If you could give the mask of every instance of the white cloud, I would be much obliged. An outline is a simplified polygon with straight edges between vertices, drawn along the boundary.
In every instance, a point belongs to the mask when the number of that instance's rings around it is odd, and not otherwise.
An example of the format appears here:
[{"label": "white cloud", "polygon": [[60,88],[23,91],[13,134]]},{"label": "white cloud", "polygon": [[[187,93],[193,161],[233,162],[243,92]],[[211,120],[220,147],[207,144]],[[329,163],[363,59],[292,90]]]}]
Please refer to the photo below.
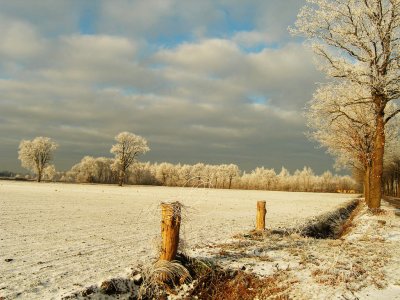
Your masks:
[{"label": "white cloud", "polygon": [[260,45],[264,45],[271,41],[266,33],[261,32],[257,31],[240,31],[235,34],[232,39],[234,42],[242,46],[250,48],[255,47]]},{"label": "white cloud", "polygon": [[197,43],[186,43],[179,45],[176,49],[170,50],[161,50],[156,54],[156,58],[168,65],[173,65],[179,68],[194,72],[203,72],[207,74],[219,76],[226,75],[227,72],[231,72],[234,67],[235,63],[240,62],[241,54],[236,44],[228,40],[218,39],[208,39]]},{"label": "white cloud", "polygon": [[45,45],[45,41],[35,29],[34,26],[28,23],[15,20],[11,20],[5,17],[0,15],[0,36],[0,54],[5,56],[9,59],[18,59],[23,60],[30,59],[38,55],[44,51]]},{"label": "white cloud", "polygon": [[124,37],[101,35],[92,36],[88,35],[75,35],[71,36],[62,37],[61,45],[64,56],[71,60],[86,62],[88,61],[115,60],[133,59],[136,52],[136,47],[132,41]]}]

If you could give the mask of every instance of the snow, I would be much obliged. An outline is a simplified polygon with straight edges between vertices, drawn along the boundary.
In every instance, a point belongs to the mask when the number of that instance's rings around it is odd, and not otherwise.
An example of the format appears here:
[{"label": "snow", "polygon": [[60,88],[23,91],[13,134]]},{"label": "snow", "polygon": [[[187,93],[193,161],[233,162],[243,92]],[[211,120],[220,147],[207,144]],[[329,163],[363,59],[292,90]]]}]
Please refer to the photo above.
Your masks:
[{"label": "snow", "polygon": [[227,268],[239,268],[263,276],[280,276],[284,273],[282,285],[288,287],[282,293],[292,299],[400,299],[400,256],[398,250],[400,246],[400,217],[396,216],[396,210],[383,201],[382,206],[383,212],[377,215],[372,215],[363,204],[352,222],[351,231],[338,239],[314,239],[300,236],[295,233],[288,236],[280,236],[267,233],[260,237],[249,234],[238,235],[235,239],[206,248],[196,249],[189,252],[191,256],[211,259],[216,263]]},{"label": "snow", "polygon": [[160,202],[180,201],[185,205],[182,232],[185,248],[189,250],[197,249],[213,243],[226,241],[236,234],[254,229],[256,202],[260,200],[267,200],[267,228],[293,227],[308,218],[330,211],[355,195],[231,190],[137,186],[120,187],[116,186],[0,181],[0,296],[9,299],[57,299],[72,292],[110,278],[126,275],[131,268],[155,258],[160,227],[160,215],[159,206]]}]

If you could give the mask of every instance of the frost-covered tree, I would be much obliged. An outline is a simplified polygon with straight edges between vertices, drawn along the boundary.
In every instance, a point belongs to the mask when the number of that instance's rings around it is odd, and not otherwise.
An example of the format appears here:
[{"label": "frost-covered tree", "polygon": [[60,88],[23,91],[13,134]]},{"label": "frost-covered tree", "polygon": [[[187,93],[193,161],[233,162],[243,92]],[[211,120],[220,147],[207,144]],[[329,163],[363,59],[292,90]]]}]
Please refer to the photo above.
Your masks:
[{"label": "frost-covered tree", "polygon": [[76,164],[67,172],[63,178],[63,181],[85,183],[116,183],[116,172],[112,170],[114,159],[103,157],[99,157],[85,156],[80,162]]},{"label": "frost-covered tree", "polygon": [[130,178],[130,182],[134,184],[149,185],[154,185],[158,182],[157,181],[152,171],[152,167],[150,163],[151,162],[141,163],[139,162],[132,165],[131,164],[130,171],[131,176]]},{"label": "frost-covered tree", "polygon": [[[364,185],[364,193],[366,202],[369,204],[370,179],[371,172],[374,129],[374,114],[370,106],[361,100],[369,98],[368,92],[362,86],[354,84],[329,84],[321,87],[315,92],[306,114],[308,122],[307,124],[311,130],[309,137],[319,142],[321,146],[326,147],[328,152],[336,158],[336,168],[346,167],[352,169],[356,169],[362,174]],[[349,99],[354,99],[353,103],[350,105]]]},{"label": "frost-covered tree", "polygon": [[20,142],[18,154],[19,154],[18,158],[21,162],[22,167],[32,171],[37,175],[37,181],[40,182],[42,178],[44,170],[49,164],[53,158],[53,154],[56,149],[58,145],[48,137],[37,137],[32,140],[23,140]]},{"label": "frost-covered tree", "polygon": [[[372,108],[365,100],[369,98],[369,93],[365,88],[357,84],[328,84],[321,87],[316,91],[307,111],[308,126],[311,128],[310,137],[315,140],[328,149],[328,153],[332,154],[336,159],[336,165],[338,168],[345,167],[358,170],[358,173],[363,174],[364,194],[366,202],[370,207],[370,188],[375,126],[374,112]],[[398,123],[397,118],[385,127],[386,145],[389,145],[397,133]],[[386,107],[386,112],[392,113],[396,108],[391,102]]]},{"label": "frost-covered tree", "polygon": [[177,182],[178,178],[178,174],[174,165],[170,163],[163,162],[163,163],[157,165],[156,168],[156,175],[155,173],[156,178],[162,185],[175,186]]},{"label": "frost-covered tree", "polygon": [[387,114],[386,108],[389,103],[398,99],[400,94],[400,0],[308,0],[309,4],[303,7],[298,16],[296,27],[292,32],[305,36],[311,41],[314,50],[322,59],[321,67],[331,77],[362,86],[368,92],[369,97],[355,102],[353,98],[349,99],[349,105],[356,103],[364,103],[370,106],[373,113],[374,122],[373,143],[371,162],[371,175],[370,207],[374,209],[380,207],[382,188],[383,161],[385,145],[385,125],[400,112],[399,108]]},{"label": "frost-covered tree", "polygon": [[129,132],[120,132],[114,139],[118,142],[112,146],[110,152],[115,155],[115,159],[113,167],[118,173],[118,180],[120,187],[124,182],[126,177],[126,173],[128,169],[135,161],[138,156],[145,153],[151,149],[147,146],[147,141],[142,137]]},{"label": "frost-covered tree", "polygon": [[99,169],[97,167],[96,162],[96,158],[95,158],[91,156],[85,156],[80,162],[72,167],[70,173],[69,171],[69,175],[75,177],[75,181],[82,183],[91,183],[98,182],[98,173]]},{"label": "frost-covered tree", "polygon": [[179,181],[178,185],[181,186],[187,186],[189,185],[192,178],[192,166],[191,166],[187,164],[183,164],[178,170],[178,175]]},{"label": "frost-covered tree", "polygon": [[289,190],[290,186],[290,173],[287,169],[282,166],[281,170],[277,177],[278,187],[278,189],[283,190]]},{"label": "frost-covered tree", "polygon": [[228,189],[231,189],[232,185],[232,183],[233,179],[237,178],[240,174],[239,168],[237,165],[233,164],[228,164],[226,168],[226,174],[228,178]]},{"label": "frost-covered tree", "polygon": [[42,176],[43,179],[46,180],[53,181],[55,178],[57,174],[57,172],[54,165],[52,164],[53,165],[48,165],[48,166],[44,168]]},{"label": "frost-covered tree", "polygon": [[114,159],[105,157],[97,157],[95,160],[96,170],[97,172],[96,177],[97,175],[96,182],[112,183],[115,183],[116,179],[116,175],[112,168],[114,161]]},{"label": "frost-covered tree", "polygon": [[210,178],[208,178],[206,174],[204,172],[205,168],[205,164],[203,163],[198,163],[192,166],[192,176],[191,185],[194,186],[198,187],[202,186],[205,187],[209,185]]}]

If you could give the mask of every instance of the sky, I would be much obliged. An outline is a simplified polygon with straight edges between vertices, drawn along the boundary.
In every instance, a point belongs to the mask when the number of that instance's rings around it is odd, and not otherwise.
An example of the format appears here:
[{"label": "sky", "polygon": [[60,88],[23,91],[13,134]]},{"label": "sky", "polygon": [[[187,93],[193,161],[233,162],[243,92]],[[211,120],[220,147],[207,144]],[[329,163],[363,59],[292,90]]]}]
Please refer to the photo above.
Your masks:
[{"label": "sky", "polygon": [[331,157],[305,136],[304,108],[317,86],[326,77],[316,69],[313,55],[301,38],[291,36],[287,27],[293,26],[299,9],[306,3],[302,0],[254,0],[250,1],[234,0],[116,0],[112,1],[44,0],[31,1],[17,0],[0,0],[0,170],[23,171],[18,160],[18,146],[21,140],[43,135],[53,139],[60,145],[55,154],[55,165],[58,170],[68,170],[86,155],[112,157],[110,149],[118,132],[128,131],[145,137],[151,150],[139,159],[152,162],[191,163],[203,162],[211,164],[232,163],[247,171],[259,166],[280,170],[283,165],[291,171],[310,165],[318,174],[328,169],[333,170]]}]

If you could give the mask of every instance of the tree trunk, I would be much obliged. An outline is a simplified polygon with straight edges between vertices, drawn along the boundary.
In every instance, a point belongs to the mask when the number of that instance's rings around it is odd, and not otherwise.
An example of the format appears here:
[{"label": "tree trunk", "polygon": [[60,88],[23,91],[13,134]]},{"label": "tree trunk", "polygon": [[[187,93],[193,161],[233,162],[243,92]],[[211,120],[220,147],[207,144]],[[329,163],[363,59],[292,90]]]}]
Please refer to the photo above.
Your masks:
[{"label": "tree trunk", "polygon": [[122,169],[119,173],[119,186],[122,186],[124,182],[125,174],[125,173]]},{"label": "tree trunk", "polygon": [[384,116],[383,112],[378,114],[376,118],[376,129],[372,157],[371,183],[370,194],[370,209],[379,209],[381,204],[382,190],[383,161],[385,142],[385,131]]},{"label": "tree trunk", "polygon": [[37,176],[37,182],[41,182],[42,175],[42,171],[39,167],[38,169],[38,173],[37,171],[38,175],[37,173],[38,178]]},{"label": "tree trunk", "polygon": [[366,204],[370,207],[370,183],[371,169],[369,165],[367,165],[366,168],[364,176],[364,195]]},{"label": "tree trunk", "polygon": [[397,186],[397,197],[399,197],[400,199],[400,181],[398,181]]}]

